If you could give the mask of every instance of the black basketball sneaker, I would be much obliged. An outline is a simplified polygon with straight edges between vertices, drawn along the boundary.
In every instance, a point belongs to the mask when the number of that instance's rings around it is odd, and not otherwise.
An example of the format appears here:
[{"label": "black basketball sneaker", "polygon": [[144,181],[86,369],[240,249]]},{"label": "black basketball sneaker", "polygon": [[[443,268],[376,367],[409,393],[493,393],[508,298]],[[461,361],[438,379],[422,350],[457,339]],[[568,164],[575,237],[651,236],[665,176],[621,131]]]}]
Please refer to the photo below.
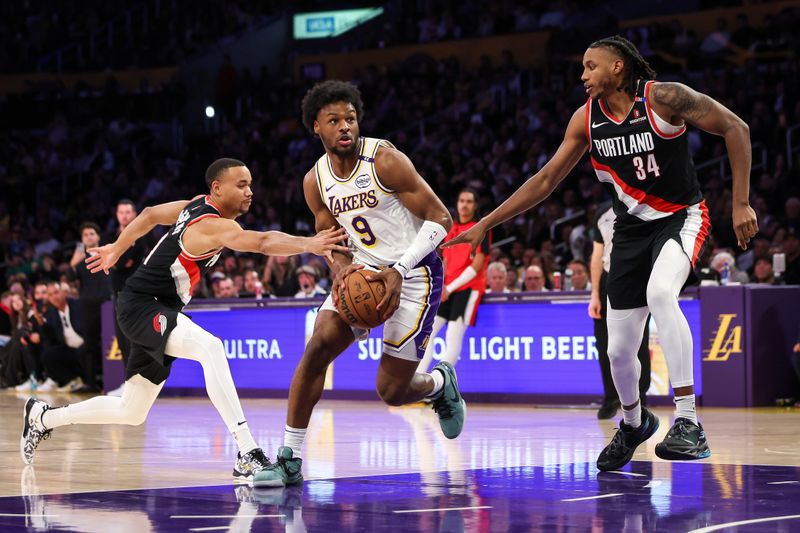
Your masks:
[{"label": "black basketball sneaker", "polygon": [[270,460],[266,457],[261,448],[256,448],[243,455],[240,453],[237,454],[237,459],[234,466],[233,473],[234,483],[251,483],[255,474],[270,466]]},{"label": "black basketball sneaker", "polygon": [[629,462],[637,447],[653,435],[659,427],[659,420],[654,414],[645,408],[642,408],[641,418],[642,422],[640,426],[634,429],[621,421],[620,426],[608,446],[602,450],[597,461],[597,468],[602,471],[608,471],[617,470]]},{"label": "black basketball sneaker", "polygon": [[702,425],[693,423],[689,418],[677,418],[662,442],[656,445],[655,452],[658,457],[665,460],[694,460],[708,458],[711,454]]},{"label": "black basketball sneaker", "polygon": [[42,422],[42,414],[52,408],[45,402],[30,397],[25,404],[23,410],[23,429],[20,441],[20,452],[22,460],[27,465],[34,463],[34,455],[37,448],[41,441],[49,438],[53,430],[45,428]]}]

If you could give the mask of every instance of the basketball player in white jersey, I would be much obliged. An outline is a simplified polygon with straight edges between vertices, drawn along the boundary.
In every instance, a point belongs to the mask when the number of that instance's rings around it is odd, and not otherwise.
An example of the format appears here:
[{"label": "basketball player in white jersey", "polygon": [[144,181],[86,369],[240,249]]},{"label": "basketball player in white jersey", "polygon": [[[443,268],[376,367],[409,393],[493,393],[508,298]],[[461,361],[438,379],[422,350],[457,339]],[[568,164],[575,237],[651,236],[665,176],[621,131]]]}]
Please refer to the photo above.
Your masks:
[{"label": "basketball player in white jersey", "polygon": [[339,286],[350,273],[363,268],[368,278],[385,282],[386,294],[378,307],[384,319],[384,349],[376,381],[377,393],[386,404],[395,406],[416,402],[428,396],[439,416],[441,429],[448,438],[457,438],[463,426],[465,406],[458,389],[455,371],[449,363],[440,363],[429,373],[417,373],[417,367],[424,354],[442,291],[442,264],[435,250],[453,224],[449,213],[406,156],[387,141],[359,136],[359,121],[364,113],[359,91],[354,86],[340,81],[326,81],[315,86],[306,94],[302,106],[304,125],[322,140],[326,152],[304,178],[304,194],[318,228],[340,226],[347,231],[352,255],[334,253],[330,265],[335,277],[332,292],[320,309],[312,336],[296,369],[290,388],[284,444],[278,451],[278,460],[253,479],[256,486],[281,486],[301,483],[301,449],[312,412],[322,393],[327,368],[333,360],[357,339],[364,339],[369,331],[353,328],[340,317],[335,307]]},{"label": "basketball player in white jersey", "polygon": [[91,273],[108,272],[137,239],[147,234],[157,225],[171,226],[134,274],[127,280],[116,303],[121,330],[131,341],[131,353],[125,368],[126,379],[122,397],[101,396],[63,407],[52,407],[42,401],[31,398],[25,404],[20,450],[23,461],[31,465],[37,447],[55,428],[76,424],[115,424],[138,425],[143,423],[170,373],[172,363],[177,358],[196,360],[201,364],[209,397],[236,441],[239,449],[233,471],[234,482],[251,482],[254,473],[270,463],[255,442],[243,413],[230,371],[222,341],[192,322],[181,310],[190,301],[199,282],[220,257],[223,247],[238,251],[282,255],[293,255],[308,252],[329,256],[332,250],[348,250],[338,243],[344,234],[330,227],[312,237],[297,237],[276,231],[260,232],[243,230],[235,219],[248,211],[252,202],[251,173],[241,161],[225,158],[216,161],[207,168],[206,177],[209,193],[190,200],[176,201],[146,208],[120,234],[114,243],[88,250],[92,255],[85,260]]},{"label": "basketball player in white jersey", "polygon": [[751,150],[748,126],[728,109],[712,99],[680,83],[652,82],[656,75],[631,42],[619,35],[593,42],[584,54],[582,79],[589,99],[572,115],[562,143],[549,162],[494,211],[467,232],[448,242],[447,246],[469,241],[475,250],[488,229],[540,203],[552,193],[587,150],[599,180],[608,184],[613,196],[616,219],[608,283],[608,351],[613,379],[623,408],[624,419],[609,445],[601,452],[596,465],[601,470],[615,470],[628,463],[637,446],[652,436],[659,425],[658,417],[640,405],[638,385],[640,369],[636,354],[649,311],[653,314],[660,336],[675,397],[675,421],[664,440],[656,446],[656,454],[663,459],[699,459],[711,455],[704,432],[696,417],[693,383],[693,349],[690,328],[678,305],[677,297],[703,247],[710,227],[706,208],[687,146],[686,123],[725,138],[733,176],[733,228],[742,250],[759,229],[754,211],[749,205]]}]

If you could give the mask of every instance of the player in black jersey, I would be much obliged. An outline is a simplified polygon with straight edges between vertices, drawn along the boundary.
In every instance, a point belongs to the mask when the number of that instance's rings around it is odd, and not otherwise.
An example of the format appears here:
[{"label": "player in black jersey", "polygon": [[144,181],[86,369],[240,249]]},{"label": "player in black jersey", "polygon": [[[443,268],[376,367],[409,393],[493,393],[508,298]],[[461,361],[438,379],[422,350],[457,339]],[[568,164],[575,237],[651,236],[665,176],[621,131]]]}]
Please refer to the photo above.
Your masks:
[{"label": "player in black jersey", "polygon": [[234,219],[247,212],[252,202],[251,175],[244,163],[234,159],[220,159],[211,164],[206,173],[206,180],[211,192],[188,201],[178,201],[147,208],[124,229],[114,243],[89,250],[93,255],[86,260],[90,272],[108,272],[135,241],[160,224],[171,226],[135,273],[127,281],[116,302],[120,327],[131,342],[131,352],[126,368],[126,381],[122,397],[102,396],[60,408],[53,408],[41,401],[29,399],[24,408],[24,425],[20,450],[24,462],[31,465],[37,445],[57,427],[70,424],[120,424],[137,425],[143,423],[170,372],[171,363],[177,358],[195,359],[202,365],[209,397],[237,442],[239,450],[233,472],[235,481],[249,481],[255,473],[268,465],[269,461],[254,441],[244,417],[221,340],[193,323],[181,310],[189,301],[197,284],[207,269],[215,264],[224,246],[238,251],[282,255],[291,255],[308,252],[331,258],[331,251],[347,252],[349,248],[336,244],[344,239],[344,230],[325,229],[313,237],[297,237],[274,231],[260,232],[243,230]]},{"label": "player in black jersey", "polygon": [[553,192],[587,150],[599,179],[612,188],[616,220],[608,283],[608,351],[614,383],[622,403],[624,418],[611,442],[599,455],[597,465],[600,470],[615,470],[629,461],[636,447],[655,433],[659,420],[639,403],[638,383],[640,370],[636,355],[648,312],[652,313],[658,328],[675,396],[676,420],[663,442],[657,445],[656,454],[663,459],[699,459],[710,454],[703,429],[698,423],[694,403],[692,364],[692,339],[688,324],[678,305],[677,296],[688,277],[709,233],[708,217],[684,136],[687,123],[725,138],[733,177],[733,226],[739,246],[744,249],[758,230],[755,212],[748,204],[751,151],[748,126],[728,109],[712,99],[680,83],[654,82],[655,74],[632,43],[619,35],[593,42],[584,54],[582,80],[589,100],[572,115],[562,143],[550,161],[495,210],[467,232],[448,242],[445,247],[469,241],[475,251],[487,230],[540,203]]}]

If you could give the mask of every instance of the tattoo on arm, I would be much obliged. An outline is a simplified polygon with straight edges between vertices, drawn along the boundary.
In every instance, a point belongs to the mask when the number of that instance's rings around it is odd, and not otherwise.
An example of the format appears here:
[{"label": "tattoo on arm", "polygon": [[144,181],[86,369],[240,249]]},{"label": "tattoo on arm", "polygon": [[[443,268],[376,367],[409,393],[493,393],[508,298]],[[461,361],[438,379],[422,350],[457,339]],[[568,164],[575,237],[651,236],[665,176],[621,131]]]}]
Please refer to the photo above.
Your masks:
[{"label": "tattoo on arm", "polygon": [[713,102],[709,97],[703,94],[688,90],[683,85],[676,83],[658,83],[654,85],[652,94],[653,100],[660,104],[667,106],[677,115],[691,121],[696,121],[701,119],[707,115],[713,108]]}]

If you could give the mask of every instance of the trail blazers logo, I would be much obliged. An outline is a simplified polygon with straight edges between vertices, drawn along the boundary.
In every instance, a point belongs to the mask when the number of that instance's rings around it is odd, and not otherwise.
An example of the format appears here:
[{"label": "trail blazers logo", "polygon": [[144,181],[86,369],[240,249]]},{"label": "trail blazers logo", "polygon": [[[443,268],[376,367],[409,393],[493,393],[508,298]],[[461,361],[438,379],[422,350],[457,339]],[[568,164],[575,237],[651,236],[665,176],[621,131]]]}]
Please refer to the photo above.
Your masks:
[{"label": "trail blazers logo", "polygon": [[732,354],[741,354],[742,350],[741,343],[741,335],[742,325],[730,326],[737,314],[719,314],[719,327],[716,332],[710,348],[707,352],[707,356],[702,360],[707,361],[727,361]]},{"label": "trail blazers logo", "polygon": [[163,314],[159,313],[154,316],[153,321],[153,329],[158,333],[159,333],[163,336],[167,328],[167,318]]}]

